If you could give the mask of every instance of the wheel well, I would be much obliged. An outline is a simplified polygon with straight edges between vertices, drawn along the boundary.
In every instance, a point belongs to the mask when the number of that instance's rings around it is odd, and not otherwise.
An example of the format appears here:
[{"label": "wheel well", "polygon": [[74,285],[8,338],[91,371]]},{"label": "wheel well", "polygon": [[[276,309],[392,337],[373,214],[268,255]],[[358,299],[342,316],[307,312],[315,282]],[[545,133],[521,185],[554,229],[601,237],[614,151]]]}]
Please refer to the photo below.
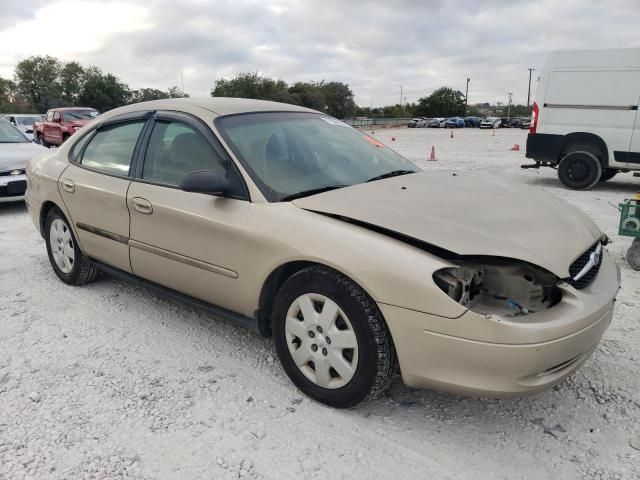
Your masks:
[{"label": "wheel well", "polygon": [[272,333],[271,327],[272,321],[271,317],[275,298],[280,288],[286,280],[296,273],[308,267],[319,265],[319,263],[307,261],[295,261],[281,265],[269,274],[261,290],[259,300],[259,308],[256,314],[259,332],[266,337],[270,337]]},{"label": "wheel well", "polygon": [[585,132],[577,132],[566,135],[563,139],[558,148],[557,160],[559,164],[563,157],[572,151],[584,150],[594,154],[600,161],[603,167],[607,167],[609,162],[607,145],[602,138],[594,134]]},{"label": "wheel well", "polygon": [[55,203],[50,201],[47,201],[42,204],[39,221],[41,237],[45,238],[45,225],[47,216],[50,211],[54,208],[59,208]]}]

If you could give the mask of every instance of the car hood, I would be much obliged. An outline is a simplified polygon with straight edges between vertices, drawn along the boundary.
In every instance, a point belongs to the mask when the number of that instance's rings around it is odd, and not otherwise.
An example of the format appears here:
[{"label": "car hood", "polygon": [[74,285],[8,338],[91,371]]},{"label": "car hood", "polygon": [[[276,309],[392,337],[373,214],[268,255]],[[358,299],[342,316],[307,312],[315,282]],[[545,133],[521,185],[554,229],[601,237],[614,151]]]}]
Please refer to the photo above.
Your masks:
[{"label": "car hood", "polygon": [[0,143],[0,172],[16,169],[22,169],[26,168],[27,162],[34,156],[47,150],[45,147],[29,142],[23,143]]},{"label": "car hood", "polygon": [[461,173],[422,172],[339,189],[292,201],[296,206],[306,210],[343,217],[406,236],[459,255],[482,255],[506,257],[526,261],[544,268],[562,278],[568,277],[570,264],[604,235],[590,218],[577,208],[544,192],[495,176]]}]

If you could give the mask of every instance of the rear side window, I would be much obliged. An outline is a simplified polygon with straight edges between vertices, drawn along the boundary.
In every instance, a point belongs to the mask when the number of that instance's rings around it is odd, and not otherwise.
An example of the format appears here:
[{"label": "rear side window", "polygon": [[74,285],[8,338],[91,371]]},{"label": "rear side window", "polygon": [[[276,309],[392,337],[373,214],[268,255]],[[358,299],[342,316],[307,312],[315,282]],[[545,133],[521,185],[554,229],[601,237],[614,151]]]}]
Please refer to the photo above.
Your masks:
[{"label": "rear side window", "polygon": [[179,185],[186,175],[192,172],[200,170],[209,170],[213,171],[223,178],[227,175],[227,162],[219,157],[203,136],[198,133],[190,126],[181,122],[160,120],[155,123],[146,152],[142,175],[143,179],[170,185]]},{"label": "rear side window", "polygon": [[110,125],[100,129],[93,135],[83,151],[81,161],[82,165],[88,167],[108,173],[117,175],[128,176],[131,162],[137,141],[144,125],[146,121],[142,120],[121,124]]}]

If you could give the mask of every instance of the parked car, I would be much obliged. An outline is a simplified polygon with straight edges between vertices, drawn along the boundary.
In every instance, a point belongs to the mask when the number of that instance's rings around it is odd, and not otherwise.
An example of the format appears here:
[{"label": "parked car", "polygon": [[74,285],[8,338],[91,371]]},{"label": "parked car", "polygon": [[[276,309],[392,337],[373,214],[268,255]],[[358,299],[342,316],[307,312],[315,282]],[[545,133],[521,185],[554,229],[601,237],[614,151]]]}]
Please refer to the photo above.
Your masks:
[{"label": "parked car", "polygon": [[[611,320],[621,273],[606,248],[606,235],[579,209],[521,183],[464,172],[425,172],[375,139],[325,114],[294,105],[244,99],[209,98],[160,100],[127,106],[106,112],[56,150],[38,156],[28,164],[27,207],[36,228],[43,236],[53,271],[65,283],[78,286],[94,280],[98,270],[143,284],[171,299],[179,299],[274,338],[277,353],[287,375],[300,390],[315,400],[337,407],[348,407],[382,392],[389,383],[398,364],[406,385],[494,396],[534,392],[556,384],[583,364],[595,349]],[[460,215],[472,202],[474,215]]]},{"label": "parked car", "polygon": [[411,128],[422,128],[426,127],[427,121],[426,119],[422,118],[414,118],[409,122],[408,127]]},{"label": "parked car", "polygon": [[7,202],[20,201],[24,199],[24,195],[26,188],[26,178],[25,171],[28,161],[35,155],[45,150],[43,147],[33,144],[24,134],[5,119],[0,118],[0,203]]},{"label": "parked car", "polygon": [[3,117],[21,131],[29,140],[34,141],[35,137],[34,138],[33,127],[34,123],[38,122],[43,120],[44,116],[37,114],[10,114]]},{"label": "parked car", "polygon": [[470,127],[475,128],[480,127],[481,121],[478,117],[471,116],[464,118],[465,126],[466,127]]},{"label": "parked car", "polygon": [[501,124],[501,119],[497,117],[488,117],[481,121],[480,128],[500,128]]},{"label": "parked car", "polygon": [[58,146],[63,143],[79,129],[91,120],[99,115],[98,111],[92,108],[78,107],[68,107],[62,108],[49,109],[43,122],[35,122],[34,127],[35,142],[47,147],[54,145]]},{"label": "parked car", "polygon": [[443,118],[432,118],[427,125],[428,128],[444,128],[444,125],[446,120]]},{"label": "parked car", "polygon": [[559,51],[550,54],[541,73],[535,97],[530,131],[527,141],[526,156],[536,162],[523,168],[538,168],[545,166],[557,168],[559,180],[566,186],[573,189],[589,189],[599,182],[611,179],[619,172],[640,170],[640,120],[638,114],[640,91],[640,48],[576,51]]},{"label": "parked car", "polygon": [[518,120],[517,127],[523,129],[529,129],[531,126],[531,118],[529,117],[525,118],[522,118]]},{"label": "parked car", "polygon": [[446,128],[463,128],[465,127],[465,123],[464,119],[458,117],[454,117],[454,118],[447,119],[444,124],[445,129]]}]

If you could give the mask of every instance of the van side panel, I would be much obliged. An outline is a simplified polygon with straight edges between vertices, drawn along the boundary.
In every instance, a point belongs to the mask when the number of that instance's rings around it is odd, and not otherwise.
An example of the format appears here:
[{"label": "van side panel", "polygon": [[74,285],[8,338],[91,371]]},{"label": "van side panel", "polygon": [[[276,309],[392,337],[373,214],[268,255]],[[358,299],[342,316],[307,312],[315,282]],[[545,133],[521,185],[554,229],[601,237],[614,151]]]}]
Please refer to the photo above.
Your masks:
[{"label": "van side panel", "polygon": [[640,90],[640,70],[626,70],[604,71],[582,70],[580,71],[553,71],[549,73],[543,107],[545,117],[540,119],[545,133],[563,135],[573,132],[587,132],[592,133],[604,139],[609,151],[608,157],[610,165],[626,166],[626,162],[615,162],[614,151],[628,152],[635,121]]}]

